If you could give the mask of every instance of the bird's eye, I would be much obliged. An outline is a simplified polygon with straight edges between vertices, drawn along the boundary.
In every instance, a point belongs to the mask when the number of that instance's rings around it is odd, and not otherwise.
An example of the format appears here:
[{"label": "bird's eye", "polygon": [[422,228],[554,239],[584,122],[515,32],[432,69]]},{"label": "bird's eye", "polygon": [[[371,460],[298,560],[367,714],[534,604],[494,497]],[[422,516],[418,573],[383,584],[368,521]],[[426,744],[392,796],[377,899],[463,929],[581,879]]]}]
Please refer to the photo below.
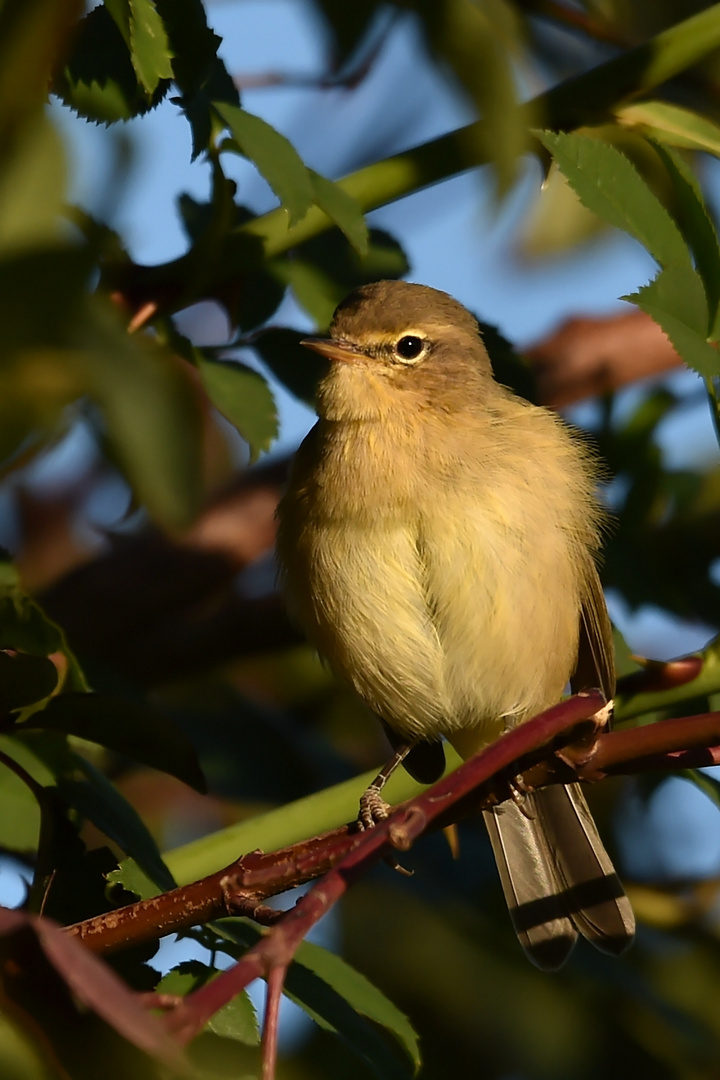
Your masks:
[{"label": "bird's eye", "polygon": [[398,340],[394,348],[395,355],[403,362],[411,362],[417,360],[425,349],[425,343],[424,339],[414,335],[406,335]]}]

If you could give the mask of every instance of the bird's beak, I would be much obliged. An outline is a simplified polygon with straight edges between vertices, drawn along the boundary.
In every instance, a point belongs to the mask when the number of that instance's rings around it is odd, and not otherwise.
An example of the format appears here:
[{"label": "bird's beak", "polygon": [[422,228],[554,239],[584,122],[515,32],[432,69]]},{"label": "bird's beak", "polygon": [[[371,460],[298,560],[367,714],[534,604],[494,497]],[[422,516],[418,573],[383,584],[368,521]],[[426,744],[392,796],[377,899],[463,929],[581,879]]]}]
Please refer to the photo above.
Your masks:
[{"label": "bird's beak", "polygon": [[362,359],[364,354],[358,349],[349,343],[332,339],[310,338],[300,341],[301,345],[310,349],[331,360],[346,363],[352,363]]}]

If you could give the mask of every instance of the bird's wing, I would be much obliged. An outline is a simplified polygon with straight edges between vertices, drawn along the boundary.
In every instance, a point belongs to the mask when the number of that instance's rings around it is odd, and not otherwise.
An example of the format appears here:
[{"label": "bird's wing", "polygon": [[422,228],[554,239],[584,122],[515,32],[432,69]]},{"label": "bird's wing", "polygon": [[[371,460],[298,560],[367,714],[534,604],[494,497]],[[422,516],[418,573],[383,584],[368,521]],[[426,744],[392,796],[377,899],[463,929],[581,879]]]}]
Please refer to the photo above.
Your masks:
[{"label": "bird's wing", "polygon": [[612,630],[599,577],[594,567],[588,582],[587,593],[581,609],[578,654],[575,671],[570,679],[573,692],[598,687],[609,701],[615,694],[615,682],[614,651],[612,636]]}]

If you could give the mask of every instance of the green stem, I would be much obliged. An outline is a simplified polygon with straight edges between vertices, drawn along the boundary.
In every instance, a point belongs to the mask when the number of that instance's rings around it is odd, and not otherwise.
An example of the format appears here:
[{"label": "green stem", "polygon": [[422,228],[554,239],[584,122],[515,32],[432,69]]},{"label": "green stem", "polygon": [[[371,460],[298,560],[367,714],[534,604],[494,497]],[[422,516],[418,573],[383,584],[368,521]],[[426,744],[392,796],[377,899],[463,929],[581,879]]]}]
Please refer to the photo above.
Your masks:
[{"label": "green stem", "polygon": [[[528,128],[541,125],[553,130],[571,130],[582,125],[601,121],[622,104],[660,85],[699,61],[720,45],[720,3],[663,31],[649,41],[556,86],[521,107]],[[350,174],[339,182],[341,187],[357,200],[364,213],[465,170],[487,163],[484,121],[478,121]],[[320,209],[314,206],[300,222],[288,229],[286,211],[280,208],[253,220],[236,231],[237,236],[261,240],[265,258],[276,256],[328,229],[333,224]]]}]

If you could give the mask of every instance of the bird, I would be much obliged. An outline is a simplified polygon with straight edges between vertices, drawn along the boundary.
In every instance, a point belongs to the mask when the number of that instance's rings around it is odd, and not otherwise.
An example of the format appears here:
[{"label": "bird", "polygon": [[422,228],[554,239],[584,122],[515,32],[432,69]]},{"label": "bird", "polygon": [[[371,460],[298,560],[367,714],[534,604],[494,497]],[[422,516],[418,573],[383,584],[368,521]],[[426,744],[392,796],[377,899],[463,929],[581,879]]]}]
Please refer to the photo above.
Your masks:
[{"label": "bird", "polygon": [[[610,700],[615,682],[611,629],[596,564],[605,520],[596,496],[598,469],[585,441],[551,410],[529,403],[495,380],[476,316],[448,294],[411,281],[377,281],[355,289],[337,306],[327,336],[302,342],[329,361],[316,393],[318,419],[294,457],[287,488],[278,506],[277,553],[280,584],[289,609],[321,656],[381,720],[410,773],[427,783],[437,778],[444,764],[443,739],[465,760],[515,726],[560,701],[566,689],[600,688]],[[484,813],[510,916],[521,945],[534,965],[550,971],[563,965],[581,934],[600,950],[619,956],[633,939],[633,911],[600,838],[578,782],[519,793]],[[379,799],[360,815],[370,825]]]}]

